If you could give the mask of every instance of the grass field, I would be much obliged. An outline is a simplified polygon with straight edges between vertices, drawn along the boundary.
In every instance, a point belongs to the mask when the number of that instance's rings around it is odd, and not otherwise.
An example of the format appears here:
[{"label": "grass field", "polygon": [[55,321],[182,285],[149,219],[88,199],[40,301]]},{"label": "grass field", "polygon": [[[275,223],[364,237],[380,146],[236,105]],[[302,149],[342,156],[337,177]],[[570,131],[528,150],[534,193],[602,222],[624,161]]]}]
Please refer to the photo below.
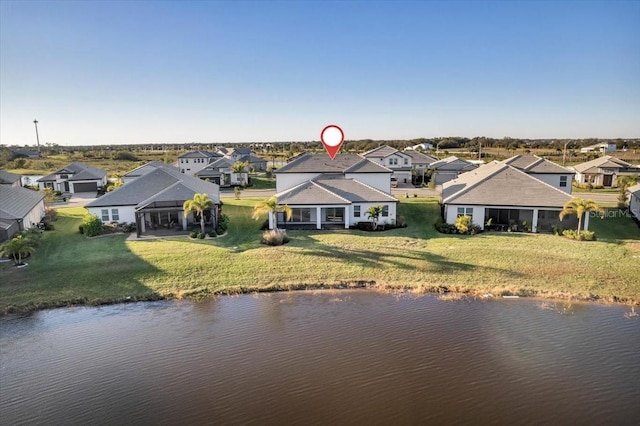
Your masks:
[{"label": "grass field", "polygon": [[60,208],[55,231],[46,232],[39,250],[28,260],[29,268],[17,269],[6,263],[0,264],[0,309],[5,312],[20,311],[76,304],[97,304],[131,300],[149,300],[165,298],[201,297],[209,295],[326,285],[337,286],[366,282],[382,289],[408,288],[417,291],[438,291],[445,287],[452,291],[474,294],[491,293],[640,303],[640,230],[628,217],[610,217],[590,221],[600,240],[593,242],[578,242],[551,235],[510,233],[484,233],[474,236],[443,235],[436,232],[433,225],[439,211],[435,199],[415,198],[400,201],[399,212],[410,224],[407,228],[375,233],[350,230],[328,231],[290,231],[291,243],[272,248],[260,244],[259,221],[251,220],[251,211],[256,199],[225,200],[224,210],[231,218],[228,235],[210,240],[194,240],[184,237],[149,240],[127,240],[124,235],[87,238],[77,232],[84,208]]}]

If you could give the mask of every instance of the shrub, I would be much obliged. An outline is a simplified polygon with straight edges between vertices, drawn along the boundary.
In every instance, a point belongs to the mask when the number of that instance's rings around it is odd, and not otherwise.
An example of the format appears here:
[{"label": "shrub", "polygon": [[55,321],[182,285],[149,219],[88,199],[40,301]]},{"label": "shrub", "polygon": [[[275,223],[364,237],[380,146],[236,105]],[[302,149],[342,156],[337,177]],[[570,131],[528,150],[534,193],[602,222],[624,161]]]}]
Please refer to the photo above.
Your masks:
[{"label": "shrub", "polygon": [[230,221],[229,216],[223,213],[223,214],[220,215],[220,217],[218,221],[218,228],[224,230],[222,231],[226,231],[228,229],[229,221]]},{"label": "shrub", "polygon": [[102,223],[98,216],[94,214],[88,214],[83,217],[83,224],[84,234],[90,237],[96,236],[100,234],[102,230]]},{"label": "shrub", "polygon": [[189,234],[190,238],[197,238],[198,234],[196,231],[191,231]]},{"label": "shrub", "polygon": [[574,230],[564,230],[561,234],[567,238],[580,241],[595,241],[595,232],[591,231],[584,230],[579,232]]},{"label": "shrub", "polygon": [[84,234],[84,227],[81,223],[78,228],[79,228],[79,232],[82,234]]},{"label": "shrub", "polygon": [[201,232],[197,234],[197,238],[199,239],[203,239],[205,238],[205,234]]},{"label": "shrub", "polygon": [[559,236],[563,235],[563,233],[564,229],[561,226],[557,225],[553,225],[552,228],[553,234]]},{"label": "shrub", "polygon": [[120,152],[116,152],[113,156],[113,159],[117,161],[139,161],[139,158],[134,154],[130,152],[126,151],[118,151]]},{"label": "shrub", "polygon": [[438,218],[438,219],[435,223],[435,227],[438,232],[446,234],[454,234],[458,232],[456,227],[453,225],[446,223],[442,218]]},{"label": "shrub", "polygon": [[467,215],[462,215],[464,216],[459,216],[456,220],[454,225],[458,232],[462,234],[465,234],[470,233],[471,229],[472,221],[472,217]]},{"label": "shrub", "polygon": [[261,243],[271,246],[275,246],[282,245],[289,242],[290,240],[286,233],[286,231],[282,230],[269,230],[264,232],[262,236]]},{"label": "shrub", "polygon": [[215,230],[211,230],[207,233],[208,235],[208,236],[213,238],[217,237],[218,234],[217,233]]},{"label": "shrub", "polygon": [[45,215],[44,220],[49,222],[56,221],[58,217],[57,216],[57,212],[55,209],[48,207],[46,207],[45,210]]},{"label": "shrub", "polygon": [[407,225],[406,220],[404,216],[400,215],[397,219],[397,226],[400,227],[407,227]]}]

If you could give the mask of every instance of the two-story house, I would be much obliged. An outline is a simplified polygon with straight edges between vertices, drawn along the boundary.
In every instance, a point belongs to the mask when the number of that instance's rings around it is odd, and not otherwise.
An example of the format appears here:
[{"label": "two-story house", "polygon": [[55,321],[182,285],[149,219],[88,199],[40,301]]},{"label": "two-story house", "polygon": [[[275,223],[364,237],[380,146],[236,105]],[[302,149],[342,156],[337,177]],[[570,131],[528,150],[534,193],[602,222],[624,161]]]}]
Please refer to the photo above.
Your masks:
[{"label": "two-story house", "polygon": [[550,161],[540,157],[531,155],[517,155],[502,162],[514,167],[554,187],[570,194],[572,191],[572,184],[575,173],[570,170]]},{"label": "two-story house", "polygon": [[400,183],[404,184],[412,182],[411,176],[412,162],[412,157],[405,152],[399,151],[396,149],[385,145],[366,152],[362,154],[362,156],[383,166],[389,169],[393,172],[391,178],[393,183]]},{"label": "two-story house", "polygon": [[190,151],[179,156],[176,165],[180,172],[192,176],[199,170],[216,160],[222,158],[222,154],[212,152],[203,150],[197,151]]},{"label": "two-story house", "polygon": [[[339,154],[332,160],[326,155],[303,154],[276,171],[276,195],[279,205],[288,205],[293,213],[291,221],[285,222],[283,215],[279,215],[277,219],[279,228],[286,223],[286,227],[321,229],[331,227],[349,228],[360,222],[371,221],[365,214],[371,206],[383,206],[382,216],[378,219],[379,223],[396,223],[397,199],[391,195],[391,170],[362,156],[354,154]],[[275,225],[270,217],[270,228],[273,229]]]}]

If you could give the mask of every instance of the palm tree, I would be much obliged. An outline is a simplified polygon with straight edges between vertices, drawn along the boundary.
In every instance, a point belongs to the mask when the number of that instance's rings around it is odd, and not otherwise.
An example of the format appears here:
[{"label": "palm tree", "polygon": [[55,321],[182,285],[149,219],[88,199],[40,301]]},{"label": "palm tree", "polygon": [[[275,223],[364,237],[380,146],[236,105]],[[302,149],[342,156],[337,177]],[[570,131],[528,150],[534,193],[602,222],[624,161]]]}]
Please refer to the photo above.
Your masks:
[{"label": "palm tree", "polygon": [[375,231],[377,228],[378,223],[377,223],[380,216],[382,215],[384,207],[383,205],[376,205],[378,206],[373,206],[369,207],[365,213],[366,216],[372,220],[373,224],[373,230]]},{"label": "palm tree", "polygon": [[271,221],[274,226],[274,230],[278,231],[277,222],[277,212],[283,212],[285,215],[287,221],[291,220],[292,214],[292,209],[287,205],[278,205],[277,197],[274,196],[266,200],[256,204],[254,206],[252,217],[253,219],[258,220],[263,214],[267,213],[272,220]]},{"label": "palm tree", "polygon": [[627,196],[626,192],[627,188],[636,184],[639,182],[639,177],[637,173],[632,175],[622,175],[617,178],[617,184],[621,193],[618,196],[618,207],[623,208],[627,207]]},{"label": "palm tree", "polygon": [[[192,212],[200,216],[201,233],[205,233],[204,211],[214,207],[214,203],[209,197],[206,193],[196,193],[192,200],[186,200],[183,204],[184,216],[186,217]],[[214,229],[215,227],[215,218],[214,220]]]},{"label": "palm tree", "polygon": [[26,256],[35,252],[36,248],[36,242],[31,238],[22,235],[18,235],[9,241],[5,242],[0,248],[0,254],[1,254],[13,257],[15,266],[22,265],[22,257]]},{"label": "palm tree", "polygon": [[240,162],[242,161],[236,161],[231,167],[231,171],[234,173],[243,173],[248,165],[248,161]]},{"label": "palm tree", "polygon": [[594,211],[600,213],[600,215],[604,215],[604,210],[595,202],[592,200],[586,200],[579,198],[574,198],[563,205],[563,210],[561,211],[559,217],[561,221],[565,216],[570,215],[576,215],[578,219],[578,225],[577,232],[580,233],[582,226],[582,219],[585,213],[590,211]]}]

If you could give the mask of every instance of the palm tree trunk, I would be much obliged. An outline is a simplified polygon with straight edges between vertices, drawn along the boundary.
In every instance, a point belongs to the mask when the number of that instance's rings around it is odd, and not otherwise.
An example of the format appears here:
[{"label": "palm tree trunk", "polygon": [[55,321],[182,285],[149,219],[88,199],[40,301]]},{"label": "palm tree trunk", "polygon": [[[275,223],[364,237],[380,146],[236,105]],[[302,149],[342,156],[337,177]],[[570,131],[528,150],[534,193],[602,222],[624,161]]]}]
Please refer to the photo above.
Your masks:
[{"label": "palm tree trunk", "polygon": [[582,221],[582,215],[578,216],[578,230],[577,228],[578,235],[580,233]]},{"label": "palm tree trunk", "polygon": [[200,222],[201,227],[201,231],[204,235],[205,229],[204,216],[204,212],[201,212],[200,217],[201,215]]}]

